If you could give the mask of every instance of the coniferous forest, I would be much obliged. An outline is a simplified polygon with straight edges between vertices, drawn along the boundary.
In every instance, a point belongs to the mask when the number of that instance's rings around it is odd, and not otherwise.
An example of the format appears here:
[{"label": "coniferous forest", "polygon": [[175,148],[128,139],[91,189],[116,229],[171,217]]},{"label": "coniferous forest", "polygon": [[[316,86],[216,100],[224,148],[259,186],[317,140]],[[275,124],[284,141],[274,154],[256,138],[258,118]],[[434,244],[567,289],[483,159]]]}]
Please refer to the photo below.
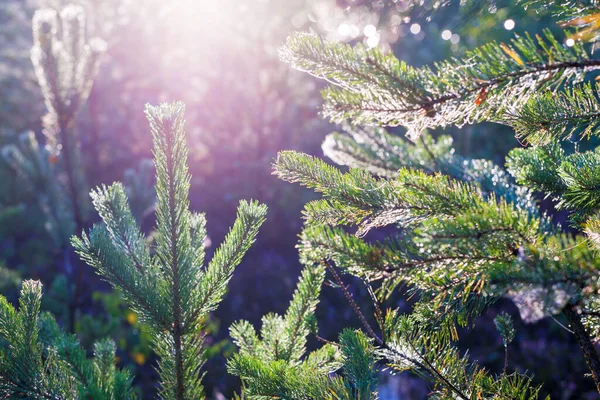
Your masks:
[{"label": "coniferous forest", "polygon": [[600,399],[600,0],[0,0],[0,399],[338,400],[447,399],[477,400]]}]

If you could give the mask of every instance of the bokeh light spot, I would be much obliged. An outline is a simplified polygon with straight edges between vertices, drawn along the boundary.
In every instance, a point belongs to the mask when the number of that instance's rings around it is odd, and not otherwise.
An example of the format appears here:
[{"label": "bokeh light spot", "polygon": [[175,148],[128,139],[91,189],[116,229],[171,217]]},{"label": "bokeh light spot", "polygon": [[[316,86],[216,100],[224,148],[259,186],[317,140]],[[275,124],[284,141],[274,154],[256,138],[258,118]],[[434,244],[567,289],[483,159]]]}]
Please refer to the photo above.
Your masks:
[{"label": "bokeh light spot", "polygon": [[366,25],[363,31],[363,32],[366,37],[373,37],[376,35],[377,31],[375,26],[371,24],[367,25]]},{"label": "bokeh light spot", "polygon": [[410,26],[410,32],[415,35],[421,32],[421,26],[417,23],[415,23]]}]

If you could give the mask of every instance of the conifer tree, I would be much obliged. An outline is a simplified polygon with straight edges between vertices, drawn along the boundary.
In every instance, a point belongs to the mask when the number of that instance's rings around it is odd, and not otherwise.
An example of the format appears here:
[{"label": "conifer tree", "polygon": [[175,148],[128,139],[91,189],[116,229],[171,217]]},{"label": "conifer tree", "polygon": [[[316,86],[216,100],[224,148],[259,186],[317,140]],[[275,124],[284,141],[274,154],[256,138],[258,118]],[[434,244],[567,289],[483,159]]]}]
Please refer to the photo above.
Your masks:
[{"label": "conifer tree", "polygon": [[0,395],[4,398],[53,399],[132,399],[136,398],[131,388],[131,375],[125,370],[117,370],[114,365],[116,345],[110,340],[98,341],[94,347],[94,356],[91,360],[86,357],[86,352],[79,344],[75,336],[63,332],[49,312],[40,314],[42,286],[38,281],[24,281],[17,311],[4,297],[0,296],[0,335],[3,345],[0,355]]},{"label": "conifer tree", "polygon": [[43,118],[44,132],[48,140],[48,146],[55,158],[60,152],[67,180],[67,191],[74,220],[77,227],[82,227],[86,216],[85,182],[83,177],[80,156],[78,151],[80,139],[75,132],[75,116],[88,97],[99,66],[100,56],[106,49],[106,44],[99,37],[87,40],[85,31],[86,27],[83,7],[70,5],[58,12],[52,9],[41,9],[36,11],[33,20],[34,45],[31,51],[31,57],[48,113]]},{"label": "conifer tree", "polygon": [[83,7],[70,5],[59,11],[50,8],[38,9],[33,18],[33,46],[31,50],[31,58],[47,111],[42,120],[48,145],[38,143],[33,132],[22,133],[14,144],[8,144],[1,149],[0,156],[3,168],[10,170],[37,201],[40,208],[47,216],[46,226],[57,247],[66,247],[70,236],[83,225],[86,219],[87,192],[79,150],[80,139],[75,130],[75,117],[87,98],[97,71],[101,56],[107,45],[99,38],[86,39],[86,24]]},{"label": "conifer tree", "polygon": [[[525,6],[549,7],[566,19],[566,26],[582,26],[585,31],[571,47],[546,30],[543,35],[516,36],[511,43],[491,43],[471,51],[461,58],[415,68],[375,48],[327,42],[314,34],[292,33],[281,53],[282,60],[329,83],[324,92],[323,114],[335,122],[349,122],[342,133],[328,135],[322,149],[336,163],[350,167],[346,173],[310,155],[289,151],[281,152],[274,165],[274,174],[288,182],[299,183],[322,194],[324,198],[307,203],[304,212],[305,225],[299,242],[300,257],[308,271],[328,271],[358,316],[371,342],[369,347],[338,360],[346,369],[371,351],[371,365],[348,383],[355,389],[372,377],[373,364],[397,371],[410,370],[433,381],[432,398],[493,399],[537,398],[539,391],[529,376],[510,371],[507,357],[502,374],[493,374],[473,363],[456,349],[457,328],[477,323],[477,317],[503,296],[513,300],[526,323],[562,313],[581,348],[595,384],[600,393],[600,358],[592,343],[600,336],[598,288],[600,261],[597,254],[599,241],[598,150],[568,154],[562,147],[563,139],[581,140],[597,135],[600,118],[598,85],[585,82],[600,65],[583,39],[596,40],[597,2],[527,2]],[[250,398],[345,398],[332,388],[314,397],[305,387],[318,388],[324,375],[301,374],[310,384],[296,378],[297,371],[309,362],[283,359],[275,366],[258,349],[284,329],[284,320],[275,325],[272,317],[264,317],[261,342],[247,324],[239,323],[232,332],[241,351],[230,363],[230,370],[241,377]],[[434,139],[425,132],[427,128],[457,127],[485,121],[509,125],[528,147],[512,150],[507,160],[507,171],[489,161],[464,158],[455,154],[449,137]],[[363,280],[374,300],[376,330],[354,301],[337,270]],[[539,191],[555,200],[556,208],[568,210],[574,234],[567,233],[539,209],[535,196]],[[419,299],[411,313],[402,316],[397,310],[380,310],[381,303],[397,290]],[[510,317],[499,315],[495,323],[507,352],[515,333]],[[301,296],[306,302],[318,289],[299,289],[322,281],[307,281],[304,272],[290,310]],[[371,230],[391,226],[399,228],[381,243],[364,239]],[[388,133],[379,126],[404,126],[411,143]],[[274,388],[260,378],[275,375],[280,379]],[[350,398],[377,398],[376,385],[366,394]],[[347,341],[330,345],[347,355]],[[330,383],[352,374],[336,373]]]},{"label": "conifer tree", "polygon": [[190,184],[184,126],[184,106],[181,102],[156,106],[147,106],[146,111],[153,137],[156,175],[156,207],[157,233],[150,246],[136,224],[123,186],[119,183],[100,187],[91,192],[92,200],[103,222],[94,226],[89,233],[72,239],[72,244],[85,262],[90,265],[123,296],[140,318],[152,331],[154,349],[159,357],[158,370],[162,387],[160,397],[166,399],[197,399],[203,396],[200,370],[204,360],[202,347],[203,339],[202,321],[222,300],[233,272],[254,240],[265,218],[266,206],[253,202],[240,202],[237,218],[229,233],[207,266],[203,267],[205,255],[204,244],[206,237],[204,214],[192,213],[189,209],[188,193]]},{"label": "conifer tree", "polygon": [[[33,18],[33,45],[30,52],[31,59],[47,112],[42,121],[45,143],[39,143],[33,132],[22,133],[12,142],[0,148],[0,166],[3,174],[11,179],[13,187],[18,187],[22,197],[16,200],[23,204],[32,203],[45,217],[41,224],[50,236],[53,247],[60,255],[61,264],[65,274],[74,288],[65,296],[69,301],[68,319],[73,330],[80,299],[81,272],[75,262],[69,243],[69,237],[88,224],[90,203],[87,196],[88,190],[80,148],[81,135],[76,128],[76,116],[87,100],[103,54],[107,48],[105,42],[98,38],[88,38],[83,7],[71,4],[60,10],[43,8],[36,11]],[[4,213],[0,211],[0,220]],[[23,206],[22,213],[27,209]]]},{"label": "conifer tree", "polygon": [[[30,57],[47,112],[42,119],[44,141],[39,141],[34,132],[24,132],[9,138],[0,149],[0,176],[2,197],[0,201],[0,221],[5,227],[2,236],[13,237],[15,229],[10,225],[22,218],[34,219],[29,216],[41,212],[43,218],[37,218],[32,229],[45,230],[48,235],[48,264],[59,265],[64,275],[55,274],[50,290],[54,291],[60,281],[68,281],[68,285],[56,290],[64,302],[70,329],[75,330],[76,311],[85,301],[85,292],[81,287],[85,281],[84,266],[78,262],[69,242],[71,236],[91,223],[91,203],[88,195],[90,175],[85,173],[88,169],[81,151],[81,142],[85,140],[84,133],[77,128],[77,116],[86,103],[107,44],[99,37],[91,37],[83,6],[70,4],[61,9],[43,8],[36,11],[32,20],[33,45],[30,51]],[[143,160],[138,168],[125,171],[124,181],[125,187],[131,198],[134,215],[139,222],[152,208],[156,197],[152,189],[152,166],[150,160]],[[99,173],[95,170],[90,170],[94,175]]]},{"label": "conifer tree", "polygon": [[[253,202],[240,202],[237,218],[229,233],[208,264],[204,267],[206,231],[204,215],[189,211],[188,193],[190,184],[184,126],[184,107],[181,102],[146,108],[154,143],[157,204],[156,208],[157,234],[152,240],[145,238],[138,227],[124,186],[120,183],[99,187],[91,192],[92,201],[103,221],[79,237],[72,237],[71,242],[84,261],[90,265],[123,296],[152,332],[154,349],[159,357],[158,370],[161,380],[161,399],[198,399],[203,397],[201,368],[204,362],[203,345],[203,322],[222,300],[233,272],[254,240],[266,214],[266,206]],[[90,360],[74,336],[62,332],[50,314],[39,315],[41,299],[41,283],[27,280],[23,285],[19,312],[0,296],[0,334],[2,341],[0,352],[0,396],[9,398],[64,399],[134,399],[129,372],[116,370],[114,364],[116,347],[110,339],[99,342],[94,346],[94,358]],[[136,210],[146,211],[148,204],[148,196],[137,199]],[[298,335],[303,334],[303,324],[295,326]],[[133,184],[141,182],[128,175]]]}]

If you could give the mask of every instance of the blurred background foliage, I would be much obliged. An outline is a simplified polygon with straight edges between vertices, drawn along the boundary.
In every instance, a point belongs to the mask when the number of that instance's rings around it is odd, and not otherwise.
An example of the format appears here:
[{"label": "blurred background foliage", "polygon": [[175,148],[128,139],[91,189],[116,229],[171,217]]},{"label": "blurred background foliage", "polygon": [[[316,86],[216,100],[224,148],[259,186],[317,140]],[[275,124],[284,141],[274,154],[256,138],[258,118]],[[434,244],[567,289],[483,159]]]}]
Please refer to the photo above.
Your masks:
[{"label": "blurred background foliage", "polygon": [[[548,27],[567,40],[552,16],[525,9],[515,1],[401,0],[174,0],[78,0],[88,16],[87,37],[100,37],[108,44],[90,96],[78,115],[75,129],[80,142],[81,165],[89,187],[118,180],[126,183],[138,219],[150,233],[155,222],[146,217],[153,205],[151,151],[151,140],[143,113],[144,103],[179,100],[186,102],[190,160],[192,208],[208,213],[208,234],[218,243],[224,238],[239,199],[255,198],[268,204],[270,212],[258,240],[235,274],[225,301],[207,324],[210,349],[205,386],[212,397],[230,396],[240,383],[225,373],[225,359],[235,349],[226,338],[230,322],[242,318],[258,325],[260,317],[270,311],[283,313],[301,268],[295,246],[301,226],[300,209],[314,195],[299,187],[281,182],[271,175],[271,162],[279,149],[293,149],[320,156],[323,137],[335,128],[319,117],[319,83],[279,62],[278,50],[292,30],[312,30],[332,41],[359,42],[389,50],[410,64],[422,65],[462,54],[467,49],[492,41],[507,41],[516,33],[538,33]],[[47,215],[47,189],[25,185],[3,149],[27,145],[32,138],[40,143],[38,152],[48,159],[40,161],[52,168],[52,154],[43,153],[44,136],[41,118],[46,111],[30,58],[32,43],[31,19],[35,10],[41,6],[60,9],[73,1],[53,0],[3,0],[0,4],[0,145],[4,152],[0,160],[0,290],[14,301],[21,279],[41,279],[45,286],[45,308],[57,314],[64,325],[71,324],[86,348],[96,339],[109,336],[117,342],[119,362],[138,370],[136,384],[149,399],[155,391],[156,378],[148,335],[133,313],[85,265],[74,265],[78,278],[73,282],[65,265],[68,251],[53,239]],[[545,320],[529,327],[517,322],[517,337],[511,345],[511,368],[535,372],[536,380],[558,399],[595,398],[593,387],[583,377],[586,370],[575,341],[553,320]],[[453,136],[456,149],[463,156],[489,158],[502,165],[508,150],[519,145],[510,129],[497,125],[480,125],[447,132]],[[503,356],[503,345],[494,328],[495,309],[491,309],[477,329],[461,332],[462,342],[483,365],[492,365]],[[340,292],[326,286],[318,312],[322,337],[333,340],[344,326],[359,326]],[[429,388],[417,378],[403,375],[385,378],[381,398],[424,399]],[[359,282],[352,282],[356,296],[368,310],[370,300]],[[519,322],[517,309],[508,301],[505,305]],[[406,299],[390,299],[401,307],[409,307]],[[83,225],[87,226],[97,221],[92,215]]]}]

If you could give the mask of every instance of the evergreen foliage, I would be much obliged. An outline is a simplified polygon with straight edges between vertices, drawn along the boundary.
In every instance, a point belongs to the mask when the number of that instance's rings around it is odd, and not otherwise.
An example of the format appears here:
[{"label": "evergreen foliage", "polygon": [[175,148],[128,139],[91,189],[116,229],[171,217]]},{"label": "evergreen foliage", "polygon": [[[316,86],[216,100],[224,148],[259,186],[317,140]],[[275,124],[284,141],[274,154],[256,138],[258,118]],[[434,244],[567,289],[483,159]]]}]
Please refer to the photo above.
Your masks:
[{"label": "evergreen foliage", "polygon": [[568,209],[581,214],[591,213],[599,207],[599,199],[597,191],[598,183],[598,173],[600,169],[600,156],[597,150],[573,153],[567,156],[564,151],[556,141],[544,146],[516,149],[512,150],[507,159],[507,166],[510,173],[514,176],[518,183],[533,188],[554,198],[559,209]]},{"label": "evergreen foliage", "polygon": [[519,0],[525,8],[531,7],[539,11],[550,11],[564,27],[575,27],[579,30],[571,36],[580,40],[594,42],[598,40],[598,23],[600,16],[598,12],[599,4],[597,0],[567,0],[559,2],[554,1],[534,0]]},{"label": "evergreen foliage", "polygon": [[153,136],[155,162],[157,203],[156,208],[157,232],[150,247],[138,227],[129,206],[125,189],[120,183],[99,187],[91,193],[93,202],[103,222],[94,226],[89,233],[72,239],[72,244],[83,259],[90,265],[122,295],[144,323],[152,329],[154,349],[159,357],[158,371],[161,379],[161,399],[197,399],[203,396],[200,370],[204,362],[202,346],[203,340],[202,320],[215,309],[225,294],[228,283],[235,268],[256,237],[258,229],[265,219],[266,207],[255,202],[240,202],[238,216],[228,235],[207,266],[203,267],[205,253],[204,244],[206,233],[204,215],[192,213],[189,209],[188,193],[190,184],[184,126],[184,107],[182,103],[165,104],[155,107],[147,105],[146,112]]},{"label": "evergreen foliage", "polygon": [[[600,63],[584,42],[595,40],[597,2],[567,2],[553,7],[567,25],[583,28],[574,46],[563,45],[553,34],[516,36],[510,44],[489,43],[461,57],[417,69],[378,49],[329,43],[314,35],[293,33],[281,53],[283,60],[334,85],[324,90],[324,114],[336,122],[349,122],[342,130],[326,137],[323,152],[346,171],[303,153],[283,150],[274,162],[274,174],[284,181],[302,184],[323,196],[306,204],[298,249],[304,268],[286,313],[264,315],[260,332],[244,319],[233,324],[229,332],[240,351],[228,360],[228,370],[242,380],[244,395],[255,399],[377,399],[380,370],[415,373],[431,382],[430,399],[536,399],[542,391],[529,374],[509,370],[509,346],[516,334],[511,316],[502,312],[493,319],[506,353],[501,374],[489,371],[458,349],[458,328],[472,326],[489,307],[504,296],[515,303],[525,323],[563,314],[582,351],[600,393],[600,357],[592,343],[600,337],[600,217],[600,149],[567,154],[561,143],[566,139],[582,140],[598,134],[598,85],[585,82]],[[117,183],[92,190],[91,201],[102,221],[70,241],[77,254],[121,295],[151,333],[163,399],[203,399],[204,321],[224,298],[231,276],[256,238],[268,208],[254,201],[240,202],[236,221],[210,261],[205,264],[206,216],[189,210],[189,177],[183,103],[166,103],[145,108],[154,143],[155,190],[148,190],[150,165],[141,164],[141,174],[126,173],[127,186]],[[35,14],[32,58],[48,111],[44,124],[49,146],[43,149],[31,133],[1,151],[3,164],[35,191],[42,184],[45,197],[38,199],[55,242],[67,255],[66,240],[74,231],[85,227],[86,214],[77,138],[74,128],[75,115],[87,98],[104,44],[85,40],[83,10],[71,5],[59,13],[48,9]],[[67,399],[135,399],[129,372],[115,368],[116,345],[110,339],[97,342],[91,359],[73,335],[63,332],[52,316],[40,312],[42,293],[40,282],[24,281],[18,310],[0,296],[0,396],[8,398]],[[457,156],[447,135],[435,139],[424,130],[486,121],[508,125],[531,147],[515,149],[507,157],[505,170],[489,161]],[[331,287],[339,288],[362,324],[361,330],[343,329],[335,343],[320,337],[315,311],[328,273]],[[338,271],[364,283],[373,302],[374,316],[365,316]],[[536,193],[551,197],[557,210],[567,210],[574,232],[566,232],[539,209]],[[402,314],[394,308],[381,309],[384,302],[397,293],[416,299],[411,313]],[[155,207],[156,234],[146,237],[137,223]],[[413,143],[387,133],[382,127],[361,125],[403,126]],[[370,240],[368,234],[383,227],[385,240]],[[308,342],[311,334],[324,345],[310,352]],[[58,172],[66,175],[65,188],[53,179]],[[539,1],[531,0],[527,6],[547,7]]]},{"label": "evergreen foliage", "polygon": [[558,94],[551,91],[546,91],[534,96],[509,118],[509,122],[514,129],[518,137],[529,143],[538,145],[551,143],[553,139],[561,140],[567,139],[573,135],[578,135],[584,139],[597,134],[600,115],[600,107],[597,96],[598,90],[598,84],[585,83],[571,88]]},{"label": "evergreen foliage", "polygon": [[539,388],[530,387],[531,380],[526,376],[516,373],[494,377],[476,364],[470,363],[467,356],[460,356],[456,349],[448,345],[447,341],[437,333],[429,330],[423,330],[411,316],[398,316],[393,311],[386,316],[385,327],[388,332],[388,348],[381,352],[387,357],[390,368],[398,370],[412,370],[433,380],[435,384],[434,389],[430,396],[435,399],[444,399],[457,398],[464,399],[483,398],[506,399],[537,399]]},{"label": "evergreen foliage", "polygon": [[[86,164],[81,153],[82,134],[77,127],[77,116],[87,100],[107,45],[100,38],[90,37],[90,27],[86,20],[83,6],[71,4],[61,9],[43,8],[36,11],[33,18],[33,44],[29,53],[35,74],[32,78],[39,85],[47,112],[42,121],[45,140],[40,142],[33,132],[26,132],[3,141],[0,151],[0,174],[2,178],[2,191],[10,193],[0,198],[0,220],[7,221],[2,238],[16,236],[15,220],[31,220],[28,230],[36,232],[26,238],[33,242],[38,235],[42,237],[41,242],[49,242],[45,254],[40,247],[36,249],[37,256],[43,263],[60,265],[60,270],[53,277],[54,281],[49,290],[62,311],[57,316],[58,320],[67,319],[71,330],[75,327],[78,310],[87,298],[81,287],[86,276],[74,255],[68,239],[79,230],[88,226],[91,220],[88,184],[98,171],[87,171]],[[145,197],[145,208],[155,201],[142,193],[149,192],[139,184],[128,186],[134,197]],[[132,184],[138,173],[130,172]],[[60,293],[53,293],[58,286]],[[22,5],[28,8],[33,5]]]},{"label": "evergreen foliage", "polygon": [[[597,150],[568,154],[562,148],[561,139],[582,140],[598,134],[598,85],[583,82],[600,64],[587,49],[582,36],[570,47],[548,31],[542,36],[516,36],[510,44],[489,43],[461,57],[417,69],[378,49],[327,42],[315,35],[294,32],[281,52],[282,60],[331,84],[323,91],[325,115],[335,122],[347,122],[342,133],[329,134],[323,145],[324,153],[338,164],[350,167],[346,173],[310,155],[289,151],[281,152],[274,164],[274,174],[287,182],[298,183],[322,194],[324,198],[307,203],[304,212],[305,225],[298,245],[305,268],[321,268],[325,266],[357,315],[373,345],[376,366],[383,364],[394,371],[410,370],[432,380],[431,398],[487,398],[534,399],[541,393],[529,376],[509,371],[508,348],[516,333],[509,315],[500,313],[494,320],[506,352],[502,374],[491,373],[457,352],[458,328],[477,323],[478,317],[502,296],[514,300],[525,323],[562,313],[570,325],[600,392],[600,359],[591,342],[599,336],[597,283],[600,272],[597,254],[598,236]],[[424,130],[485,121],[508,125],[531,147],[512,150],[507,160],[508,172],[488,161],[468,159],[455,154],[449,137],[432,138]],[[296,397],[273,390],[257,379],[263,371],[259,354],[250,354],[245,369],[230,369],[248,383],[248,394],[257,398]],[[373,329],[344,284],[338,269],[363,281],[373,298],[379,333]],[[568,2],[552,4],[571,26],[596,26],[596,2]],[[566,233],[538,208],[535,193],[540,191],[555,200],[556,209],[568,209],[576,234]],[[396,310],[381,311],[380,304],[398,290],[418,300],[411,313],[402,315]],[[277,387],[300,387],[292,377],[293,364],[287,363]],[[413,144],[372,125],[403,126]],[[385,241],[365,240],[371,230],[388,226]],[[258,340],[254,333],[238,343],[243,353]],[[263,324],[262,338],[275,334],[276,329]],[[366,396],[356,398],[377,398],[376,387]],[[362,380],[369,381],[370,370],[363,370]],[[540,7],[540,2],[533,1],[526,4]],[[354,363],[346,357],[342,364]]]},{"label": "evergreen foliage", "polygon": [[491,43],[469,52],[461,60],[448,60],[430,67],[414,68],[399,60],[392,54],[383,54],[380,50],[325,42],[317,36],[298,33],[291,35],[281,54],[282,60],[299,69],[328,80],[335,85],[324,90],[324,115],[338,123],[350,118],[353,124],[376,123],[393,126],[401,125],[407,127],[409,138],[416,139],[426,128],[457,126],[488,120],[502,122],[534,94],[545,88],[555,89],[567,80],[579,80],[588,72],[598,68],[600,61],[590,58],[583,45],[578,42],[572,48],[562,44],[547,30],[543,36],[515,37],[510,44]]},{"label": "evergreen foliage", "polygon": [[[72,129],[75,115],[89,95],[93,81],[99,66],[100,56],[105,50],[106,45],[99,37],[87,41],[85,31],[86,27],[83,7],[70,5],[62,9],[59,13],[52,9],[41,9],[36,12],[33,19],[33,25],[34,45],[31,51],[31,57],[48,111],[48,115],[44,118],[45,126],[49,139],[54,146],[68,141],[73,132],[65,132]],[[64,148],[71,148],[64,143]]]},{"label": "evergreen foliage", "polygon": [[86,216],[86,199],[82,198],[86,184],[82,172],[78,149],[79,141],[74,129],[76,113],[85,102],[89,94],[99,66],[100,56],[105,50],[106,45],[101,39],[95,38],[87,41],[85,35],[86,26],[83,8],[70,4],[59,13],[52,9],[41,9],[36,12],[33,19],[33,27],[34,45],[31,51],[31,57],[48,113],[43,119],[45,131],[50,149],[57,155],[61,150],[63,154],[64,170],[68,176],[68,192],[70,196],[72,210],[77,227],[81,227]]},{"label": "evergreen foliage", "polygon": [[[480,186],[484,195],[491,193],[519,206],[535,216],[540,214],[534,199],[533,192],[526,187],[517,185],[504,169],[488,160],[466,158],[458,155],[452,145],[454,140],[449,136],[441,136],[435,139],[426,132],[414,143],[388,133],[384,128],[374,127],[360,127],[345,125],[342,132],[335,132],[327,136],[322,147],[325,155],[337,164],[355,168],[365,169],[374,175],[388,178],[397,176],[399,170],[404,168],[420,170],[428,174],[439,172],[457,180],[475,183]],[[548,219],[543,216],[542,221],[545,225],[545,229],[551,229]]]},{"label": "evergreen foliage", "polygon": [[[307,266],[303,272],[289,307],[284,317],[274,314],[264,316],[260,339],[250,323],[246,321],[239,321],[231,327],[231,335],[241,350],[229,362],[228,368],[231,373],[239,376],[242,380],[246,395],[252,398],[321,399],[370,399],[375,392],[378,380],[375,365],[379,358],[375,353],[373,339],[369,339],[363,332],[346,329],[340,335],[338,344],[326,343],[320,348],[311,352],[305,356],[307,336],[316,329],[314,318],[314,311],[317,304],[321,286],[325,277],[325,270],[323,266],[313,267]],[[338,370],[343,364],[343,370],[334,378],[330,379],[329,374]]]},{"label": "evergreen foliage", "polygon": [[116,346],[111,340],[98,341],[94,347],[94,356],[91,360],[86,357],[86,352],[79,344],[75,336],[63,332],[50,314],[40,312],[42,293],[42,285],[37,281],[24,281],[17,311],[4,297],[0,297],[0,336],[2,340],[2,350],[0,354],[0,394],[5,398],[54,399],[131,399],[136,398],[131,389],[131,377],[126,370],[116,370],[114,363]]},{"label": "evergreen foliage", "polygon": [[4,168],[12,173],[20,183],[21,188],[37,201],[39,209],[43,210],[46,221],[45,227],[57,248],[61,248],[67,245],[70,237],[75,232],[75,226],[71,208],[69,204],[69,200],[63,187],[57,178],[58,172],[47,149],[40,145],[33,132],[20,134],[16,143],[3,146],[0,150],[0,157]]}]

